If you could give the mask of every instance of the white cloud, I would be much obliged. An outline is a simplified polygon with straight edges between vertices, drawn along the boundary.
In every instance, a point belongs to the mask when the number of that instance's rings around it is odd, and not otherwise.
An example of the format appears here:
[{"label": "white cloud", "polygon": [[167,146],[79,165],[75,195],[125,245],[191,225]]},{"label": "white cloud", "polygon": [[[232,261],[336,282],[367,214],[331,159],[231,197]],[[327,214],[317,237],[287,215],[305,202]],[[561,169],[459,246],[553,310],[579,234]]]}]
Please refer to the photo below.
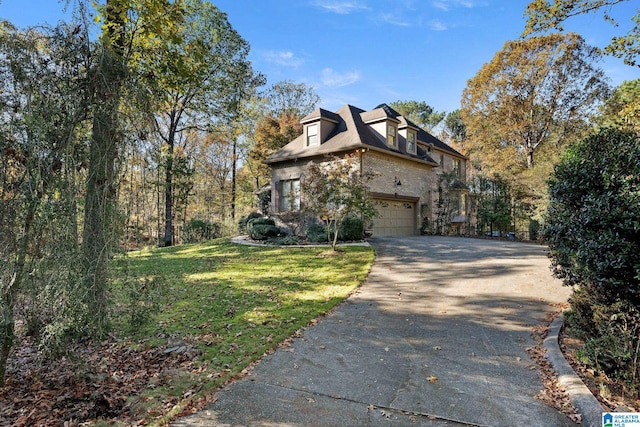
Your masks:
[{"label": "white cloud", "polygon": [[321,82],[323,86],[332,87],[341,87],[349,85],[354,83],[360,80],[360,73],[357,71],[349,71],[344,73],[340,73],[330,68],[324,68],[321,73]]},{"label": "white cloud", "polygon": [[434,19],[429,22],[429,28],[434,31],[444,31],[448,29],[447,25],[441,21],[437,19]]},{"label": "white cloud", "polygon": [[432,2],[432,5],[436,8],[446,12],[456,7],[472,8],[478,6],[480,2],[473,0],[437,0]]},{"label": "white cloud", "polygon": [[266,51],[263,55],[266,61],[280,65],[290,67],[296,68],[303,64],[303,60],[297,57],[290,51]]},{"label": "white cloud", "polygon": [[339,14],[349,14],[361,10],[368,10],[368,7],[359,1],[333,0],[317,0],[313,2],[314,5],[323,9],[327,11]]},{"label": "white cloud", "polygon": [[378,16],[379,20],[385,23],[391,24],[393,25],[406,27],[411,25],[410,24],[407,20],[397,16],[397,15],[387,13],[383,13]]}]

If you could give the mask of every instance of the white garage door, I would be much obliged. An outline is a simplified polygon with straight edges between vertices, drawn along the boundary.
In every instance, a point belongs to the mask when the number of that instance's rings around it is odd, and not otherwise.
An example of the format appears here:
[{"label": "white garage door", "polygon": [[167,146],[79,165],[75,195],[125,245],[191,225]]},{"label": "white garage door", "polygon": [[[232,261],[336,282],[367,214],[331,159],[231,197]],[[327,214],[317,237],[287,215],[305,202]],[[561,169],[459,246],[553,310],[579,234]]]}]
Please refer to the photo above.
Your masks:
[{"label": "white garage door", "polygon": [[379,215],[378,217],[373,219],[373,236],[395,236],[414,235],[416,232],[415,226],[416,216],[416,203],[412,202],[406,202],[394,200],[374,199],[374,203]]}]

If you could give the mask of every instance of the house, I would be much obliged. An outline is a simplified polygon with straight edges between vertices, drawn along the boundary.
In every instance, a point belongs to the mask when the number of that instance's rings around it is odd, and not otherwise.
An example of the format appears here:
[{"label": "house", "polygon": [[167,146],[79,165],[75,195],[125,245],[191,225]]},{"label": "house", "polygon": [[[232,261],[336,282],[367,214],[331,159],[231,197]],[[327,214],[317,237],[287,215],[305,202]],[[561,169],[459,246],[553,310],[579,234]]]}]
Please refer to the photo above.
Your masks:
[{"label": "house", "polygon": [[[350,105],[345,105],[334,113],[323,109],[317,109],[302,119],[303,133],[265,161],[271,168],[272,208],[273,214],[300,208],[300,183],[304,176],[305,167],[312,161],[316,162],[331,161],[331,156],[356,153],[360,159],[361,171],[374,171],[375,176],[369,184],[371,194],[379,214],[373,221],[372,231],[374,236],[417,235],[425,223],[430,227],[443,225],[443,217],[447,231],[462,232],[468,219],[465,177],[467,158],[401,115],[386,104],[382,104],[369,112]],[[443,216],[443,206],[446,199],[449,208]],[[446,180],[439,179],[445,174]]]}]

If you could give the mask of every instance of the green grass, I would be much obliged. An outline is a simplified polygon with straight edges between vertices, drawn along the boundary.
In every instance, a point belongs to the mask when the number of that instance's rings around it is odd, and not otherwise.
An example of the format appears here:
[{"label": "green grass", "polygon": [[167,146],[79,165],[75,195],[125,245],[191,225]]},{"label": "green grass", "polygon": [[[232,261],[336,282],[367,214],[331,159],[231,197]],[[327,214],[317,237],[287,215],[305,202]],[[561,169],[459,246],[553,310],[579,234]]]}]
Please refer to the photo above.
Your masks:
[{"label": "green grass", "polygon": [[[122,308],[131,302],[127,297],[132,282],[136,286],[133,295],[139,295],[138,307],[150,307],[151,299],[157,303],[157,312],[144,323],[134,321],[133,326],[127,315],[119,316],[115,323],[120,335],[128,335],[131,342],[148,347],[167,345],[168,340],[179,340],[197,347],[201,352],[197,374],[177,374],[175,383],[151,389],[139,397],[139,401],[160,402],[185,389],[198,391],[188,399],[196,399],[210,393],[226,381],[239,374],[254,361],[292,336],[298,330],[342,301],[362,283],[369,271],[374,255],[370,247],[344,247],[338,255],[321,256],[328,248],[300,248],[245,246],[231,243],[224,238],[209,243],[150,249],[131,253],[117,261],[118,269],[129,278],[114,289],[114,297]],[[181,402],[171,413],[176,414],[187,403]],[[140,410],[153,411],[146,407]]]}]

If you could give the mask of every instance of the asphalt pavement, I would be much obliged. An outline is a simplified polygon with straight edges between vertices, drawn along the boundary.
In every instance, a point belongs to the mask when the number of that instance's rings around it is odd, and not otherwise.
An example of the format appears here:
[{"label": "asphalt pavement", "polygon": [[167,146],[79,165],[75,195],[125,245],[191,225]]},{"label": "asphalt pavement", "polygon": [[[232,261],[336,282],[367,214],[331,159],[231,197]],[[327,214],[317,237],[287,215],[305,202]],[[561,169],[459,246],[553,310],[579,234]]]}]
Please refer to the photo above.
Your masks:
[{"label": "asphalt pavement", "polygon": [[532,328],[542,323],[555,304],[566,302],[571,291],[551,276],[544,246],[515,242],[451,237],[414,236],[401,238],[376,238],[371,241],[376,251],[376,258],[369,277],[356,293],[293,341],[292,345],[267,356],[253,368],[250,375],[217,392],[215,403],[196,414],[176,420],[174,426],[455,426],[570,426],[574,424],[564,415],[534,397],[543,387],[536,365],[526,350],[535,344],[531,336]]}]

